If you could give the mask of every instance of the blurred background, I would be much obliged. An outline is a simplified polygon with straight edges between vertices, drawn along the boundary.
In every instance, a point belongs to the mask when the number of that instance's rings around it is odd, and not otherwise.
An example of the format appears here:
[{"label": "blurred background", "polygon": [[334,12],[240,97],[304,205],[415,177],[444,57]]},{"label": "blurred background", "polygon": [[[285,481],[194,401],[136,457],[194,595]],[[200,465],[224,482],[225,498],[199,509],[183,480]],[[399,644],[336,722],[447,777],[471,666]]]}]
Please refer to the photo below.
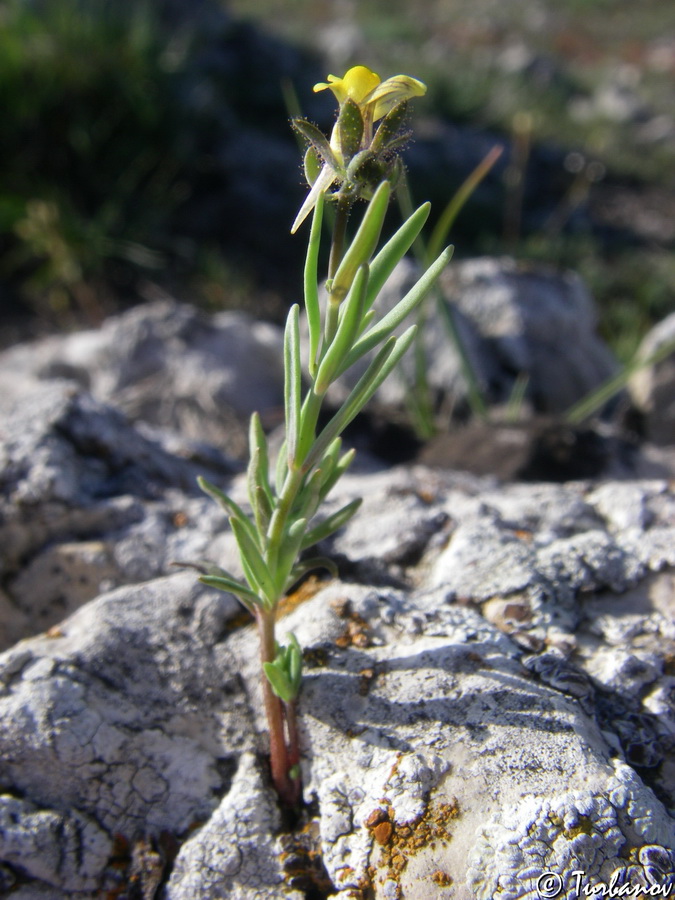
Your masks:
[{"label": "blurred background", "polygon": [[299,111],[328,131],[336,109],[332,94],[312,94],[312,84],[360,62],[383,75],[410,74],[427,82],[428,96],[414,103],[414,140],[405,153],[414,200],[431,200],[438,216],[460,185],[495,145],[503,154],[458,216],[450,236],[459,258],[503,254],[580,271],[600,307],[601,332],[621,361],[629,358],[647,329],[675,309],[675,3],[665,0],[292,0],[139,0],[0,0],[0,346],[51,331],[96,325],[111,313],[166,295],[210,309],[248,309],[263,318],[281,322],[288,304],[297,299],[305,238],[288,232],[305,192],[300,153],[288,119]]}]

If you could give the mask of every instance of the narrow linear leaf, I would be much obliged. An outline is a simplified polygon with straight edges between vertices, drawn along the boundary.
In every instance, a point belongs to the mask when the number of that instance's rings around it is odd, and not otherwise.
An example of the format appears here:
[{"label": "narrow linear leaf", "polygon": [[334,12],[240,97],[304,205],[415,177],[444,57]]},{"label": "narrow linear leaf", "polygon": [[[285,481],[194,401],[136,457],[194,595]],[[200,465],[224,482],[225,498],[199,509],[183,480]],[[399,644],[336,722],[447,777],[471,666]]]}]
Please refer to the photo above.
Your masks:
[{"label": "narrow linear leaf", "polygon": [[259,415],[255,413],[251,416],[249,432],[250,459],[247,471],[247,483],[249,499],[254,515],[258,538],[257,542],[261,550],[263,546],[259,537],[266,532],[273,509],[273,499],[269,485],[268,470],[269,466],[266,440]]},{"label": "narrow linear leaf", "polygon": [[454,247],[448,247],[423,274],[404,298],[369,331],[359,339],[345,359],[337,374],[341,374],[360,358],[388,337],[421,302],[426,296],[451,258]]},{"label": "narrow linear leaf", "polygon": [[369,285],[366,307],[370,308],[387,280],[396,266],[411,247],[421,231],[428,218],[431,207],[430,203],[425,203],[412,213],[371,261]]},{"label": "narrow linear leaf", "polygon": [[255,606],[260,604],[260,600],[257,594],[235,579],[212,575],[200,576],[199,581],[208,586],[213,587],[222,591],[232,593],[250,610]]},{"label": "narrow linear leaf", "polygon": [[284,671],[278,666],[276,662],[266,662],[261,665],[275,695],[287,703],[293,700],[295,696],[293,687]]},{"label": "narrow linear leaf", "polygon": [[288,635],[289,643],[287,647],[287,661],[286,669],[290,682],[297,696],[300,687],[302,676],[302,670],[303,662],[302,649],[294,633],[292,633]]},{"label": "narrow linear leaf", "polygon": [[275,484],[277,496],[281,495],[283,487],[288,471],[286,445],[286,441],[284,440],[278,452],[275,469]]},{"label": "narrow linear leaf", "polygon": [[417,328],[413,325],[399,339],[391,336],[382,347],[346,400],[318,437],[314,446],[304,462],[308,470],[322,454],[329,443],[344,430],[371,398],[375,392],[390,373],[411,344]]},{"label": "narrow linear leaf", "polygon": [[266,490],[271,495],[269,483],[269,459],[267,441],[262,425],[259,413],[255,412],[251,415],[249,430],[249,441],[250,455],[252,456],[257,452],[259,455],[256,472],[260,483]]},{"label": "narrow linear leaf", "polygon": [[[375,310],[371,309],[365,313],[362,319],[359,335],[365,332],[366,330],[371,324],[376,315]],[[366,299],[366,306],[368,301]]]},{"label": "narrow linear leaf", "polygon": [[322,501],[329,493],[338,481],[347,470],[353,461],[356,455],[356,450],[352,448],[344,454],[335,466],[333,471],[330,476],[326,478],[322,487],[320,500]]},{"label": "narrow linear leaf", "polygon": [[274,592],[274,582],[268,567],[258,548],[257,543],[253,540],[248,532],[235,517],[231,517],[230,522],[240,553],[241,560],[247,579],[252,578],[251,588],[258,589],[269,600],[271,604],[275,603],[277,598]]},{"label": "narrow linear leaf", "polygon": [[327,391],[340,364],[352,346],[361,329],[369,274],[368,266],[366,262],[358,269],[352,286],[342,306],[343,313],[333,340],[324,355],[319,366],[314,387],[315,392],[321,396]]},{"label": "narrow linear leaf", "polygon": [[353,517],[360,507],[362,503],[362,498],[357,498],[334,513],[326,518],[325,520],[309,530],[306,534],[302,542],[301,549],[306,549],[331,535],[341,528]]},{"label": "narrow linear leaf", "polygon": [[339,461],[342,445],[342,438],[336,437],[328,446],[318,465],[317,471],[320,471],[321,481],[321,490],[320,501],[325,495],[325,484],[332,479]]},{"label": "narrow linear leaf", "polygon": [[254,525],[238,504],[224,492],[201,476],[200,475],[197,479],[199,485],[202,490],[218,502],[223,509],[233,518],[239,521],[253,540],[257,540],[257,536]]},{"label": "narrow linear leaf", "polygon": [[301,518],[292,524],[288,530],[279,552],[276,567],[275,586],[280,596],[283,592],[286,582],[296,562],[307,527],[307,519]]},{"label": "narrow linear leaf", "polygon": [[284,338],[284,371],[285,379],[284,383],[285,405],[286,439],[289,469],[295,466],[299,439],[301,406],[301,378],[302,374],[300,356],[299,315],[299,306],[295,303],[289,311]]},{"label": "narrow linear leaf", "polygon": [[336,273],[331,286],[331,295],[339,302],[345,297],[353,281],[357,271],[362,264],[368,262],[377,245],[390,197],[391,189],[388,181],[383,181],[376,190],[368,206],[355,236],[345,253]]},{"label": "narrow linear leaf", "polygon": [[326,557],[313,557],[298,562],[293,568],[286,583],[285,588],[286,592],[298,581],[310,572],[319,569],[326,569],[334,578],[338,578],[338,570],[334,561]]},{"label": "narrow linear leaf", "polygon": [[308,521],[314,516],[319,506],[321,498],[321,490],[323,482],[323,474],[322,467],[317,467],[303,485],[298,495],[294,508],[294,513],[296,518],[302,517]]},{"label": "narrow linear leaf", "polygon": [[309,370],[311,377],[315,375],[321,335],[321,318],[318,283],[318,262],[320,246],[324,204],[324,195],[320,194],[318,198],[314,211],[304,270],[304,295],[306,315],[309,335]]},{"label": "narrow linear leaf", "polygon": [[[259,535],[265,535],[274,511],[273,505],[270,501],[269,495],[262,486],[258,485],[255,489],[254,495],[255,499],[253,506],[257,530]],[[259,543],[262,550],[262,545],[259,540]]]}]

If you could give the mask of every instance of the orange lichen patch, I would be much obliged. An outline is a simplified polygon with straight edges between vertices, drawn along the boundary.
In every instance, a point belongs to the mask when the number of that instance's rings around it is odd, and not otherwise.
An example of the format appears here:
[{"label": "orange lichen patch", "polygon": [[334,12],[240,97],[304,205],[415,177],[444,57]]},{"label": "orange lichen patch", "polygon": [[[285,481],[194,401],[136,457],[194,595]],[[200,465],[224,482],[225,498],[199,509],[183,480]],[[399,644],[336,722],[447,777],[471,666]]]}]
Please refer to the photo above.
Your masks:
[{"label": "orange lichen patch", "polygon": [[371,640],[369,628],[367,622],[361,616],[356,613],[350,613],[344,633],[335,640],[335,644],[342,649],[352,646],[359,648],[365,648],[371,646]]},{"label": "orange lichen patch", "polygon": [[[399,825],[394,821],[393,812],[385,800],[382,806],[372,811],[364,823],[381,849],[378,865],[369,867],[368,872],[372,882],[379,876],[397,882],[411,858],[425,848],[434,847],[436,842],[447,843],[451,838],[448,825],[460,815],[458,803],[454,800],[450,802],[430,803],[421,817],[414,821]],[[431,877],[440,886],[448,886],[453,882],[450,875],[438,869]]]},{"label": "orange lichen patch", "polygon": [[312,575],[305,580],[298,588],[287,595],[280,601],[278,609],[278,618],[286,616],[303,603],[315,596],[327,583]]},{"label": "orange lichen patch", "polygon": [[370,813],[364,822],[365,828],[373,828],[383,822],[388,821],[389,817],[388,811],[384,808],[378,807]]},{"label": "orange lichen patch", "polygon": [[53,626],[48,629],[46,633],[46,637],[50,639],[55,639],[64,637],[64,633],[59,626]]},{"label": "orange lichen patch", "polygon": [[283,849],[279,856],[286,884],[291,888],[312,894],[318,892],[325,896],[334,887],[323,865],[318,824],[315,820],[311,820],[298,831],[281,835],[280,840]]},{"label": "orange lichen patch", "polygon": [[352,646],[363,648],[371,645],[368,623],[357,613],[353,611],[352,602],[348,597],[339,597],[330,602],[330,606],[334,613],[341,619],[346,620],[346,628],[343,634],[336,639],[335,644],[342,649]]},{"label": "orange lichen patch", "polygon": [[375,839],[380,845],[386,845],[390,840],[393,833],[393,826],[391,822],[387,821],[382,821],[372,828],[372,832]]},{"label": "orange lichen patch", "polygon": [[178,511],[173,514],[172,519],[172,523],[175,528],[181,528],[185,527],[189,523],[189,519],[186,513],[182,511]]}]

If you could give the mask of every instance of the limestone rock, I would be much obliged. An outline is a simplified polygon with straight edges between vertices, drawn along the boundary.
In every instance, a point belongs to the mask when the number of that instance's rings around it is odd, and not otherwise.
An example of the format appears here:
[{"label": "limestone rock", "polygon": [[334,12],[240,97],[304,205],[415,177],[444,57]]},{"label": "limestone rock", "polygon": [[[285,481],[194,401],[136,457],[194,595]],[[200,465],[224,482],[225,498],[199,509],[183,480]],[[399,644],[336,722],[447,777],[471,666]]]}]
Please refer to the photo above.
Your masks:
[{"label": "limestone rock", "polygon": [[230,790],[207,823],[194,837],[187,840],[177,858],[165,895],[168,900],[190,900],[195,897],[226,896],[235,900],[270,900],[274,899],[301,900],[303,894],[285,889],[279,851],[275,844],[274,835],[280,824],[280,814],[273,791],[263,783],[259,766],[251,754],[243,754]]},{"label": "limestone rock", "polygon": [[[138,433],[119,412],[94,400],[88,393],[64,381],[39,382],[27,379],[20,398],[0,398],[0,427],[6,436],[0,450],[0,539],[3,549],[0,567],[4,585],[0,613],[7,630],[0,635],[0,646],[7,646],[24,635],[49,628],[89,599],[114,586],[169,573],[171,561],[202,556],[209,533],[222,518],[197,488],[196,479],[200,473],[218,477],[233,470],[225,457],[214,455],[199,465],[169,453],[158,442]],[[202,521],[202,535],[186,527],[191,520]]]},{"label": "limestone rock", "polygon": [[643,419],[646,437],[657,444],[675,445],[675,312],[653,328],[644,338],[638,351],[638,357],[646,361],[665,347],[670,346],[672,351],[659,361],[645,366],[634,374],[629,384],[632,401]]},{"label": "limestone rock", "polygon": [[[170,562],[206,557],[232,567],[233,538],[223,513],[194,487],[199,466],[245,504],[246,480],[220,456],[182,458],[71,381],[26,380],[20,396],[0,398],[3,433],[0,506],[5,621],[14,628],[0,661],[0,889],[21,900],[88,900],[122,893],[129,884],[152,900],[299,899],[306,895],[379,900],[496,898],[553,871],[567,887],[577,866],[597,880],[623,877],[637,884],[665,883],[671,877],[675,837],[675,713],[672,660],[675,656],[675,495],[671,481],[509,484],[419,465],[348,473],[321,514],[363,495],[360,514],[319,548],[338,563],[342,580],[306,582],[293,595],[279,624],[279,640],[292,630],[305,650],[305,677],[298,705],[305,809],[298,823],[282,816],[268,782],[256,631],[232,596],[206,589],[192,572],[175,572]],[[14,643],[24,626],[37,630],[50,630]]]},{"label": "limestone rock", "polygon": [[131,420],[170,429],[201,443],[209,441],[238,454],[244,447],[248,418],[255,409],[263,414],[283,405],[282,329],[264,322],[255,321],[243,312],[224,312],[209,316],[190,307],[166,300],[140,306],[107,320],[100,329],[51,337],[12,348],[0,355],[0,374],[8,396],[22,394],[27,377],[47,381],[57,378],[72,380],[92,393],[99,400],[113,405]]}]

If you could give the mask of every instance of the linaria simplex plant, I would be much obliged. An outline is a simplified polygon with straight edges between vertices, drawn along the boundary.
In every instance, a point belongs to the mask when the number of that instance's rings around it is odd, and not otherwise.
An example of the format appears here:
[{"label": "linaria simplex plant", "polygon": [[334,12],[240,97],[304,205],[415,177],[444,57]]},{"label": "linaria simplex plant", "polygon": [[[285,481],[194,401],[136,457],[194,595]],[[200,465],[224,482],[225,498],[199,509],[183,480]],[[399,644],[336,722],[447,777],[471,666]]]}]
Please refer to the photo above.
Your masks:
[{"label": "linaria simplex plant", "polygon": [[[271,775],[281,801],[290,807],[300,802],[299,752],[294,705],[301,685],[302,651],[294,635],[284,647],[275,642],[275,619],[281,597],[306,573],[321,566],[335,573],[333,561],[317,557],[305,558],[305,551],[337,531],[356,513],[361,501],[357,499],[324,518],[317,517],[321,503],[353,460],[354,450],[342,452],[340,435],[378,389],[412,343],[416,329],[414,324],[398,337],[395,330],[418,307],[451,257],[451,247],[444,250],[397,305],[378,321],[375,302],[390,273],[412,245],[428,217],[429,204],[417,208],[379,250],[380,235],[390,196],[402,171],[399,151],[408,136],[404,129],[408,100],[425,92],[424,84],[403,74],[384,80],[365,66],[355,66],[341,78],[331,75],[313,90],[331,89],[339,103],[339,114],[329,139],[310,122],[297,117],[292,124],[306,141],[305,172],[311,189],[292,227],[293,233],[311,213],[312,219],[304,276],[304,301],[308,335],[308,388],[303,392],[298,304],[289,310],[284,337],[285,441],[271,473],[267,442],[257,413],[251,417],[249,439],[248,496],[251,512],[245,512],[231,497],[202,478],[199,484],[225,508],[239,549],[243,580],[212,564],[203,564],[201,582],[235,595],[255,618],[259,634],[263,695],[269,731]],[[326,392],[338,377],[371,352],[372,359],[346,400],[325,426],[318,428],[318,418]],[[324,301],[318,283],[318,259],[325,202],[336,204]],[[346,237],[349,214],[359,198],[369,201],[351,240]]]}]

